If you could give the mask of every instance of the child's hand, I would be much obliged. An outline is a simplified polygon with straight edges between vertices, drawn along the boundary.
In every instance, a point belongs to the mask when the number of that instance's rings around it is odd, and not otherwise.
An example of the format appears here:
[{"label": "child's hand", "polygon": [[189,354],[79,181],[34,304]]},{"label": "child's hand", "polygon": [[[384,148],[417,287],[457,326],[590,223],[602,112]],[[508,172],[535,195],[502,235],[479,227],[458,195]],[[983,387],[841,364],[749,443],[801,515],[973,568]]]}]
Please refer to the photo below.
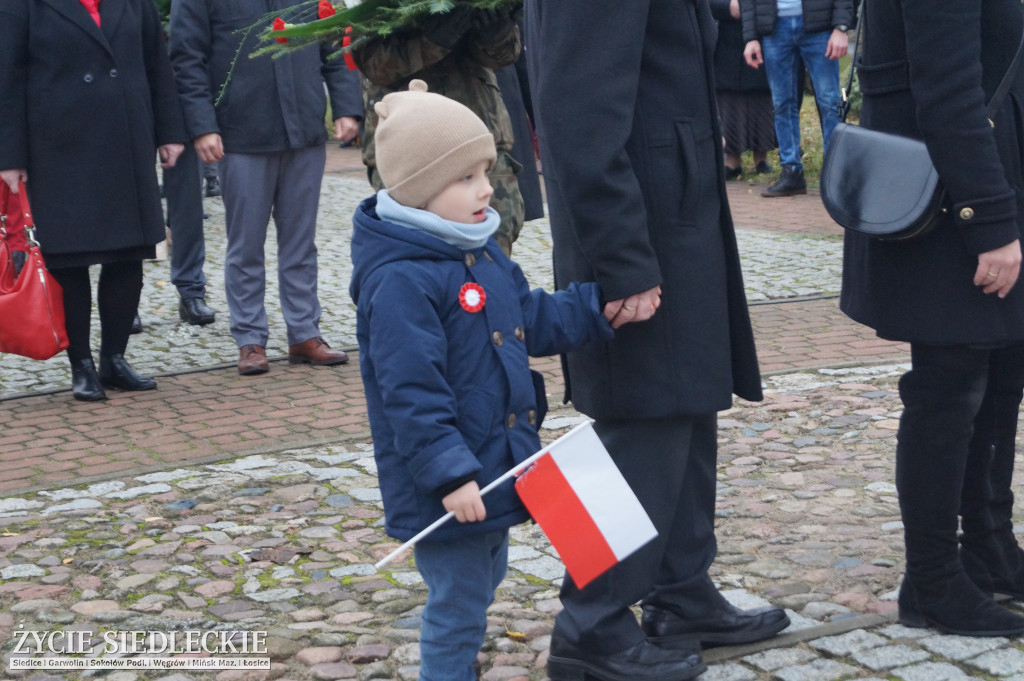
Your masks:
[{"label": "child's hand", "polygon": [[475,481],[471,481],[444,497],[442,501],[446,510],[454,512],[456,519],[460,522],[478,522],[486,519],[486,510],[481,497],[478,485]]}]

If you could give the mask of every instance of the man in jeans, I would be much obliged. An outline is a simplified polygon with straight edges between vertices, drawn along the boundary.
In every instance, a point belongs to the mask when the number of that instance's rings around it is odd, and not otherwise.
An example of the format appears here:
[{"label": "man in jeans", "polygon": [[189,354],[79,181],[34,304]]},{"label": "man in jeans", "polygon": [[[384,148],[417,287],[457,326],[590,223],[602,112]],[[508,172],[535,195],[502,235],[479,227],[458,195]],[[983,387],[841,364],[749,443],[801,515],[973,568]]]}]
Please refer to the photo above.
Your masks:
[{"label": "man in jeans", "polygon": [[853,0],[740,0],[744,38],[747,42],[744,53],[747,62],[753,69],[765,64],[775,111],[774,117],[782,169],[781,177],[761,193],[766,197],[788,196],[807,193],[800,154],[801,138],[799,115],[799,92],[796,78],[798,59],[802,59],[813,84],[822,126],[823,144],[827,147],[831,134],[839,120],[839,59],[848,52],[848,31],[854,20]]}]

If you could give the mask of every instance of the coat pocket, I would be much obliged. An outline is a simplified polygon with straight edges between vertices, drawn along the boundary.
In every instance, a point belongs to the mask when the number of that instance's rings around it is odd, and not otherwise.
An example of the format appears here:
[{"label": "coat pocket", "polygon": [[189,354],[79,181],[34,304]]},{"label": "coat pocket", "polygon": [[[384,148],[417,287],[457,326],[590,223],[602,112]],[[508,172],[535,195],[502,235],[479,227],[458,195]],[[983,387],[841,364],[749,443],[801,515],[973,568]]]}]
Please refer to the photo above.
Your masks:
[{"label": "coat pocket", "polygon": [[496,406],[501,405],[502,401],[498,395],[482,386],[478,386],[463,397],[459,397],[456,426],[465,441],[467,446],[474,454],[478,454],[490,431],[495,420]]},{"label": "coat pocket", "polygon": [[674,136],[649,146],[648,194],[645,198],[648,209],[662,225],[692,228],[697,226],[697,210],[702,198],[702,174],[714,171],[701,162],[698,141],[707,135],[698,135],[691,120],[679,120],[674,123]]}]

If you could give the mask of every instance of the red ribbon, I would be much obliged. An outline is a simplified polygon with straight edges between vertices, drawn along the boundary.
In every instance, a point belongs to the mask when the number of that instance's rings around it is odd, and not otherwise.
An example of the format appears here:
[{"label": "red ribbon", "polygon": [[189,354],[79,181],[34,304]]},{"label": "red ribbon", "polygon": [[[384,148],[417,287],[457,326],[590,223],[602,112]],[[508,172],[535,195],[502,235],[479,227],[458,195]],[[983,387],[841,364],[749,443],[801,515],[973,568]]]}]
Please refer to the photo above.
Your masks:
[{"label": "red ribbon", "polygon": [[[345,62],[350,71],[355,71],[359,69],[353,58],[349,49],[343,53]],[[352,40],[351,37],[352,27],[350,26],[346,28],[346,29],[342,44],[343,49],[350,48]],[[322,2],[326,0],[321,0]]]}]

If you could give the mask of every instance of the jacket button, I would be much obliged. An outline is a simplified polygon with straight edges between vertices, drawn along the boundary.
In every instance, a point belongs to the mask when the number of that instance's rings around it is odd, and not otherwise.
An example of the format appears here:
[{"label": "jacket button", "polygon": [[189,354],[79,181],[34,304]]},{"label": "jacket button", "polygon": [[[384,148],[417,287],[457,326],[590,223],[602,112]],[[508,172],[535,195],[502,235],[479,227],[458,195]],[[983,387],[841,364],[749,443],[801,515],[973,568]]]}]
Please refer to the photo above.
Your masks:
[{"label": "jacket button", "polygon": [[111,78],[115,78],[118,76],[118,72],[116,68],[110,70],[109,75]]},{"label": "jacket button", "polygon": [[528,415],[528,421],[529,425],[534,426],[536,425],[536,418],[537,414],[535,410],[529,410]]},{"label": "jacket button", "polygon": [[93,82],[93,75],[90,73],[86,73],[83,78],[84,82],[89,83]]},{"label": "jacket button", "polygon": [[474,254],[470,253],[466,253],[465,258],[465,264],[469,267],[475,266],[476,260]]},{"label": "jacket button", "polygon": [[514,336],[515,334],[516,339],[522,342],[525,337],[524,331],[522,327],[516,327],[514,331]]},{"label": "jacket button", "polygon": [[508,428],[514,428],[517,420],[516,415],[513,413],[509,414],[507,422]]},{"label": "jacket button", "polygon": [[500,331],[496,331],[492,334],[492,338],[495,345],[499,346],[499,347],[503,345],[503,337]]},{"label": "jacket button", "polygon": [[959,217],[963,220],[969,220],[973,218],[975,214],[972,208],[966,207],[960,210]]},{"label": "jacket button", "polygon": [[493,258],[488,252],[484,251],[484,256],[488,261],[493,262],[494,262]]}]

